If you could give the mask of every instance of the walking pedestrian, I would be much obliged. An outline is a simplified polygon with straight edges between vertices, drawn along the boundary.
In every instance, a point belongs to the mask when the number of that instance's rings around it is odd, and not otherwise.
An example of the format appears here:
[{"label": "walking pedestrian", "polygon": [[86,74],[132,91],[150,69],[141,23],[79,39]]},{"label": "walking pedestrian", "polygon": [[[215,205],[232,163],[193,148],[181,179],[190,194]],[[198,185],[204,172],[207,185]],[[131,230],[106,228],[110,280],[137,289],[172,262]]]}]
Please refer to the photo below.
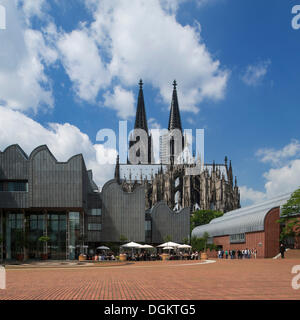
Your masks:
[{"label": "walking pedestrian", "polygon": [[281,258],[284,259],[284,255],[286,250],[285,245],[282,243],[281,242],[280,248]]}]

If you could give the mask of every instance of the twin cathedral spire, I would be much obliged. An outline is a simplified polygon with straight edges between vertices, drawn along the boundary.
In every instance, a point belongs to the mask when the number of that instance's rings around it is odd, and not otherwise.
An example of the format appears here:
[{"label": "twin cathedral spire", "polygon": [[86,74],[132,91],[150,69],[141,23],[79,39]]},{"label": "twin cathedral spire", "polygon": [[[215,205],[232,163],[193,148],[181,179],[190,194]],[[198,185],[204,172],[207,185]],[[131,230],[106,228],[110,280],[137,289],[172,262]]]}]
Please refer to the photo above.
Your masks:
[{"label": "twin cathedral spire", "polygon": [[[148,164],[153,163],[152,137],[149,133],[145,106],[143,90],[143,83],[142,78],[139,83],[139,90],[137,106],[135,122],[134,129],[140,129],[144,130],[147,134],[148,138]],[[169,119],[168,128],[169,131],[176,129],[180,130],[181,134],[183,132],[182,128],[181,119],[178,100],[177,91],[177,83],[174,79],[173,86],[173,90],[171,103]],[[133,146],[137,141],[131,141],[129,147]],[[173,148],[171,144],[171,154]],[[172,158],[172,153],[169,157]],[[130,161],[127,162],[130,163]]]},{"label": "twin cathedral spire", "polygon": [[[178,101],[177,90],[177,84],[176,80],[174,80],[173,85],[173,91],[169,119],[168,130],[177,129],[179,129],[182,133],[182,129],[181,120]],[[147,119],[146,114],[144,99],[143,90],[143,84],[142,80],[140,80],[139,85],[139,93],[137,107],[135,123],[135,129],[142,129],[146,131],[148,133]]]}]

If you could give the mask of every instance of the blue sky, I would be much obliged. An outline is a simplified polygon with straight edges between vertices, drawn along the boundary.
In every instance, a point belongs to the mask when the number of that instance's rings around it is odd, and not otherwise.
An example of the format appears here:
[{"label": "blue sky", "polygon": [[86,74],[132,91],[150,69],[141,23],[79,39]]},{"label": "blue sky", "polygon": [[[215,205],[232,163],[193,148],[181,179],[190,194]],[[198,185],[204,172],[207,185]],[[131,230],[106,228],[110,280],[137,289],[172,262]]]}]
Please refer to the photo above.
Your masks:
[{"label": "blue sky", "polygon": [[[28,154],[38,145],[46,143],[59,160],[65,161],[75,153],[84,153],[88,167],[93,169],[97,183],[101,184],[111,177],[113,166],[103,166],[100,159],[104,149],[96,143],[96,132],[102,128],[118,129],[118,120],[128,120],[129,129],[133,125],[139,79],[143,77],[146,108],[149,127],[167,127],[172,90],[172,82],[176,77],[183,127],[192,129],[205,128],[205,162],[223,162],[225,155],[232,159],[234,172],[241,187],[242,204],[248,204],[293,190],[300,185],[299,74],[300,30],[294,30],[291,25],[292,16],[291,9],[298,1],[180,0],[121,1],[75,0],[48,1],[42,0],[0,0],[7,12],[7,30],[0,30],[0,150],[5,149],[9,144],[19,143]],[[115,158],[114,150],[110,150],[110,157]]]}]

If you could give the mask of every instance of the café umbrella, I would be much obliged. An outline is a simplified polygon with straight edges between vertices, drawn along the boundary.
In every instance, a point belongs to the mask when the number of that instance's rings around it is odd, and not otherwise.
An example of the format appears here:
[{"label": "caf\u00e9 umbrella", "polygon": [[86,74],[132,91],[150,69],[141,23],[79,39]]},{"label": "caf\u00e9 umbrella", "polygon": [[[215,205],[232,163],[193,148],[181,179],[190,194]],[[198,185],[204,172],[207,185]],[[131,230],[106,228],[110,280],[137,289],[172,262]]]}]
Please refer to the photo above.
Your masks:
[{"label": "caf\u00e9 umbrella", "polygon": [[174,247],[168,246],[167,246],[162,249],[164,250],[169,250],[169,254],[170,254],[170,250],[174,249]]},{"label": "caf\u00e9 umbrella", "polygon": [[180,249],[191,249],[192,247],[190,245],[184,244],[177,247]]},{"label": "caf\u00e9 umbrella", "polygon": [[95,249],[104,250],[110,250],[110,248],[105,246],[100,246]]},{"label": "caf\u00e9 umbrella", "polygon": [[129,248],[127,249],[131,248],[132,250],[132,257],[133,255],[133,249],[138,249],[142,247],[142,245],[134,242],[130,242],[121,246],[123,248]]},{"label": "caf\u00e9 umbrella", "polygon": [[177,247],[181,245],[180,244],[173,242],[166,242],[162,244],[157,247],[172,247],[172,249]]},{"label": "caf\u00e9 umbrella", "polygon": [[145,244],[146,245],[143,245],[139,248],[144,249],[149,249],[153,248],[153,246]]}]

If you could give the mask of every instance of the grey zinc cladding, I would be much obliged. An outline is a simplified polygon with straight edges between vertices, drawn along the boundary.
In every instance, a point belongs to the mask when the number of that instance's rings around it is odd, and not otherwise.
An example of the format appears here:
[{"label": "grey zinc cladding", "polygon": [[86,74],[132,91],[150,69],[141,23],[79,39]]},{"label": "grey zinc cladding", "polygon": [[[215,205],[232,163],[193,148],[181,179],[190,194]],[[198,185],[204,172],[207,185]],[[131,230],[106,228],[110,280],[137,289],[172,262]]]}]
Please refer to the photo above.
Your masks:
[{"label": "grey zinc cladding", "polygon": [[158,243],[164,242],[164,236],[171,236],[172,241],[182,243],[185,238],[189,238],[190,232],[190,208],[184,208],[178,212],[172,211],[164,201],[162,201],[155,204],[155,205],[150,212],[152,220],[152,242],[157,244]]},{"label": "grey zinc cladding", "polygon": [[209,235],[211,237],[228,235],[244,233],[260,231],[264,231],[264,224],[265,218],[269,211],[274,208],[282,206],[290,197],[292,193],[288,193],[269,200],[262,203],[240,209],[234,210],[229,212],[225,214],[221,217],[213,220],[208,224],[194,228],[192,232],[192,236],[202,237],[206,231]]},{"label": "grey zinc cladding", "polygon": [[[13,145],[8,147],[2,152],[0,152],[0,180],[29,180],[29,164],[28,157],[21,148],[17,145]],[[0,199],[0,208],[28,208],[29,205],[28,194],[27,192],[1,192]]]},{"label": "grey zinc cladding", "polygon": [[112,241],[119,242],[121,235],[125,236],[129,241],[144,242],[145,240],[145,192],[143,187],[139,186],[132,192],[124,192],[116,180],[110,180],[103,186],[102,193],[102,230],[101,241]]},{"label": "grey zinc cladding", "polygon": [[87,198],[89,193],[95,188],[95,183],[91,184],[92,175],[89,176],[85,166],[84,160],[81,154],[73,156],[66,162],[58,162],[46,145],[40,146],[31,152],[29,158],[25,153],[18,145],[13,145],[0,152],[0,180],[28,180],[28,192],[1,192],[0,197],[0,208],[43,208],[79,208],[87,209]]},{"label": "grey zinc cladding", "polygon": [[42,207],[55,208],[64,207],[79,208],[83,208],[83,181],[82,177],[83,165],[83,159],[82,155],[78,155],[74,156],[66,162],[58,162],[46,146],[41,146],[33,151],[30,156],[30,175],[29,184],[31,189],[30,196],[30,206],[38,208]]}]

